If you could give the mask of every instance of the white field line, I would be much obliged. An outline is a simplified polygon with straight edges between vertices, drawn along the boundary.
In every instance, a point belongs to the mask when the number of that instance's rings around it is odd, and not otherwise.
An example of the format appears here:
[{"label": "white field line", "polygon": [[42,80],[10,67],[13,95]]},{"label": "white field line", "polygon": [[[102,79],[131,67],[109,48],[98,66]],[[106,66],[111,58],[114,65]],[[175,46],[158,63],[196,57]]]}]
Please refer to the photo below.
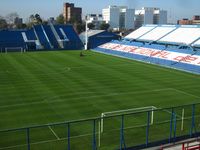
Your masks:
[{"label": "white field line", "polygon": [[[30,143],[31,145],[35,145],[48,143],[60,141],[66,140],[69,138],[60,138],[60,139],[46,140],[43,141]],[[27,146],[27,144],[18,144],[20,145],[10,146],[4,147],[0,147],[0,150],[10,149],[20,147]],[[88,134],[84,134],[76,136],[69,137],[71,138],[69,139],[74,139],[78,138],[85,137],[93,135],[94,134],[89,133]],[[98,134],[98,132],[95,133]]]},{"label": "white field line", "polygon": [[[56,116],[60,117],[60,118],[65,120],[65,118],[63,114],[60,114],[56,111],[58,110],[54,108],[53,105],[49,104],[49,101],[47,100],[45,100],[46,104],[48,105],[51,110],[52,108],[52,110]],[[48,121],[49,122],[48,118],[46,117]]]},{"label": "white field line", "polygon": [[[173,88],[168,88],[175,91],[179,93],[181,93],[185,95],[191,96],[196,98],[200,98],[200,97],[197,96],[183,91]],[[164,111],[171,114],[173,112],[171,112],[167,110],[162,110]],[[182,116],[177,114],[176,115],[177,117],[182,118]]]},{"label": "white field line", "polygon": [[52,126],[48,126],[48,127],[53,134],[57,139],[57,140],[61,140],[60,139],[59,137],[51,127]]},{"label": "white field line", "polygon": [[[101,68],[104,66],[94,66],[90,65],[92,66],[82,66],[66,67],[60,68],[58,72],[48,72],[50,73],[43,72],[43,74],[41,70],[36,70],[35,73],[32,74],[39,75],[50,75],[63,73],[68,72],[74,69],[87,68]],[[134,64],[117,64],[115,65],[107,65],[107,67],[114,67],[127,66],[131,66]],[[20,72],[18,72],[7,70],[3,70],[5,71],[0,71],[0,73],[6,73],[14,75],[16,75]],[[23,73],[23,75],[31,75],[29,74],[33,75],[30,73]]]},{"label": "white field line", "polygon": [[[115,96],[127,94],[141,94],[155,92],[165,91],[169,90],[173,90],[177,92],[182,93],[186,95],[188,95],[196,98],[200,98],[200,97],[197,96],[192,94],[187,93],[183,91],[178,90],[174,88],[165,88],[163,89],[159,89],[149,90],[141,91],[131,92],[115,93],[105,94],[90,96],[84,96],[77,98],[71,98],[69,99],[79,100],[77,99],[92,98],[102,97],[111,96]],[[0,106],[0,108],[8,108],[10,107],[25,106],[37,104],[46,103],[46,101],[47,101],[49,102],[47,103],[62,102],[67,100],[65,99],[61,99],[54,101],[49,101],[47,100],[50,100],[55,99],[60,97],[60,94],[59,96],[49,97],[51,98],[46,98],[41,101],[37,102],[25,103],[18,104],[8,105],[4,105]],[[90,93],[90,92],[79,92],[84,94],[86,93]],[[91,93],[95,93],[96,92],[92,92]]]},{"label": "white field line", "polygon": [[[154,92],[158,92],[162,91],[173,90],[170,88],[163,88],[165,89],[160,89],[148,90],[131,92],[115,93],[103,94],[103,93],[100,95],[84,96],[83,96],[76,98],[70,98],[70,100],[75,100],[82,99],[87,98],[85,99],[93,98],[104,97],[111,96],[115,96],[127,94],[142,94]],[[55,101],[48,101],[51,100],[61,97],[60,96],[56,96],[54,97],[46,98],[41,101],[37,102],[25,103],[18,104],[8,105],[4,105],[0,106],[0,108],[6,108],[13,107],[22,106],[26,106],[36,104],[46,103],[47,100],[48,102],[49,103],[62,102],[67,100],[67,98],[65,99],[59,99]]]},{"label": "white field line", "polygon": [[[167,110],[161,110],[170,114],[172,114],[172,112]],[[177,114],[177,113],[174,114],[178,117],[179,117],[180,120],[182,117],[182,116]]]},{"label": "white field line", "polygon": [[187,92],[173,88],[170,88],[173,90],[183,94],[197,98],[200,98],[200,97],[193,94],[191,94]]},{"label": "white field line", "polygon": [[[146,124],[142,124],[133,126],[124,127],[124,130],[136,128],[142,127],[146,127],[148,125]],[[154,126],[156,124],[157,125],[165,123],[168,123],[172,120],[162,120],[164,121],[157,122],[153,124],[150,124],[150,126]],[[109,133],[109,132],[121,130],[120,128],[116,129],[118,128],[114,129],[110,129],[112,130],[108,131],[104,133]],[[192,116],[190,117],[185,117],[184,120],[187,120],[192,118]],[[196,115],[195,118],[200,117],[200,115]],[[181,121],[181,118],[180,118],[178,119],[177,120],[177,121]]]},{"label": "white field line", "polygon": [[[6,108],[20,106],[24,106],[37,104],[46,103],[46,101],[53,100],[59,98],[63,96],[67,96],[66,95],[57,95],[59,96],[48,97],[50,98],[45,98],[40,101],[33,102],[27,103],[14,104],[8,105],[4,105],[0,106],[0,108]],[[88,94],[90,93],[93,94],[91,93],[95,94],[95,92],[76,92],[75,94],[69,95],[68,96],[73,96],[77,94]],[[70,98],[73,99],[81,99],[79,98]],[[57,102],[62,101],[62,100],[61,100],[60,100]],[[63,101],[67,101],[65,100],[63,100]]]}]

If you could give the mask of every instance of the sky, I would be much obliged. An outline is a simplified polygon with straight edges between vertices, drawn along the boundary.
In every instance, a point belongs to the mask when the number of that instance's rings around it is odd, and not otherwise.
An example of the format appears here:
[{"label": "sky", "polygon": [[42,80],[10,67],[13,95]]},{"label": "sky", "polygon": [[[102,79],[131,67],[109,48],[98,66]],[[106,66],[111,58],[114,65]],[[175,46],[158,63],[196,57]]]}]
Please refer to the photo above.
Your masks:
[{"label": "sky", "polygon": [[87,14],[88,13],[101,13],[102,9],[107,7],[109,5],[124,5],[129,7],[130,8],[140,9],[142,7],[158,7],[164,10],[168,10],[168,21],[174,21],[178,19],[186,18],[190,18],[194,15],[200,15],[200,10],[199,8],[200,4],[200,0],[0,0],[0,16],[5,16],[9,13],[14,12],[16,12],[25,20],[32,14],[38,13],[43,18],[55,17],[62,13],[63,3],[66,2],[75,3],[75,6],[84,8],[83,9],[83,15]]}]

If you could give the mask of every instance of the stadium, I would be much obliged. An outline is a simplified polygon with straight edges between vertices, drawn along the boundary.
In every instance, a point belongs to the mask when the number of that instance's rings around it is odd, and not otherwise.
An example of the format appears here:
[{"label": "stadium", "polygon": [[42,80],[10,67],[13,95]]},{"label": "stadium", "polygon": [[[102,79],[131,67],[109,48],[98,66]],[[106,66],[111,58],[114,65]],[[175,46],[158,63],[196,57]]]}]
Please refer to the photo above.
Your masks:
[{"label": "stadium", "polygon": [[[200,96],[199,91],[200,75],[200,25],[144,25],[121,39],[111,39],[107,41],[103,35],[93,39],[91,45],[97,46],[88,50],[84,50],[84,45],[72,25],[51,25],[36,25],[29,29],[19,30],[0,30],[0,47],[1,51],[0,58],[0,116],[1,120],[0,127],[0,150],[90,150],[112,150],[117,149],[121,150],[152,149],[173,149],[177,145],[184,149],[199,149],[198,139],[200,134]],[[188,146],[190,142],[196,143],[192,146]]]}]

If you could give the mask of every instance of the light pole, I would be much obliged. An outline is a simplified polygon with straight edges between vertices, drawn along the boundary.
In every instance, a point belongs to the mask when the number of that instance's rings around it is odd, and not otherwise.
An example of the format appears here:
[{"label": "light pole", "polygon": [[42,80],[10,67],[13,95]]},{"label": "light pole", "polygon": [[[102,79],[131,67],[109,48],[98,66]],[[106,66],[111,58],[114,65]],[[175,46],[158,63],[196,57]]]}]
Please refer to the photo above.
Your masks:
[{"label": "light pole", "polygon": [[85,50],[89,49],[88,48],[88,21],[86,20],[85,33]]}]

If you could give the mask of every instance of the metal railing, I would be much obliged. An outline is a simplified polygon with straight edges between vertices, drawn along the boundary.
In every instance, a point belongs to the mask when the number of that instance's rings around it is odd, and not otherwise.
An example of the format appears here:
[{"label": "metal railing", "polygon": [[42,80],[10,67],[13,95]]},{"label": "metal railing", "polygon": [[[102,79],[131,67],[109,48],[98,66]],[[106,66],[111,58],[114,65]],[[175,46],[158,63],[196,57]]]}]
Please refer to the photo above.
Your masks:
[{"label": "metal railing", "polygon": [[8,149],[10,150],[19,148],[26,150],[39,149],[37,150],[52,149],[56,149],[60,150],[64,149],[71,150],[87,150],[91,149],[93,150],[120,149],[120,150],[129,148],[136,149],[147,147],[154,145],[160,145],[164,143],[172,143],[181,139],[178,137],[195,137],[199,135],[200,127],[200,102],[195,104],[184,105],[180,106],[167,108],[159,108],[154,110],[153,124],[151,123],[152,111],[149,110],[145,111],[130,113],[126,113],[117,115],[107,116],[104,117],[104,133],[101,132],[101,121],[102,117],[99,117],[86,119],[57,123],[47,124],[35,126],[4,130],[0,131],[0,150],[4,149]]}]

